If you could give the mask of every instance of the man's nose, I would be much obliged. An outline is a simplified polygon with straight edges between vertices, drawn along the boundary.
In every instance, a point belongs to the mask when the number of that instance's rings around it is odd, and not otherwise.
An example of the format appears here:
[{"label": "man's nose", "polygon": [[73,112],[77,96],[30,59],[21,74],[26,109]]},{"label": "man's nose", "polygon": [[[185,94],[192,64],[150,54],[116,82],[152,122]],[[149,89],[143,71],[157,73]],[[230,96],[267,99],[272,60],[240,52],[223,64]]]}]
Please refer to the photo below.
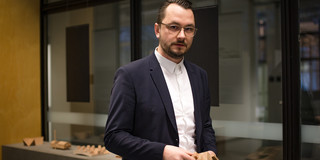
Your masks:
[{"label": "man's nose", "polygon": [[177,38],[181,38],[179,39],[184,38],[186,37],[184,30],[184,28],[181,28],[180,32],[178,33]]}]

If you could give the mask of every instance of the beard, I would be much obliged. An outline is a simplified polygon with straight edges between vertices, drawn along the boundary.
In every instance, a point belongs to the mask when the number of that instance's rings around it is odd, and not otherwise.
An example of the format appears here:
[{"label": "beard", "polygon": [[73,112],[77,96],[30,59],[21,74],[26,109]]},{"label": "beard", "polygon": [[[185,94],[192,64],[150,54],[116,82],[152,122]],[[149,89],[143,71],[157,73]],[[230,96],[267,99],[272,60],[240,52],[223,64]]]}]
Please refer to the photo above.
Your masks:
[{"label": "beard", "polygon": [[[170,57],[175,59],[179,59],[183,58],[183,57],[186,53],[188,50],[187,44],[183,41],[177,41],[179,42],[174,42],[169,45],[170,46],[163,44],[160,45],[165,53]],[[172,48],[170,48],[174,45],[183,45],[185,48],[186,49],[180,48],[179,47],[177,51],[172,50]]]}]

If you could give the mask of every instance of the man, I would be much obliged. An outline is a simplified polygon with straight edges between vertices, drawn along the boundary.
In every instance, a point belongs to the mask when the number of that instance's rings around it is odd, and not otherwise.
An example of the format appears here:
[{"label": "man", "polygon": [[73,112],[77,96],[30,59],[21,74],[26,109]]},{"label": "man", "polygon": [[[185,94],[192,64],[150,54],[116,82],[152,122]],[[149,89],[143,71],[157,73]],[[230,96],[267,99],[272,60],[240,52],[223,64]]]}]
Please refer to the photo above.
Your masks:
[{"label": "man", "polygon": [[124,160],[195,160],[191,155],[195,152],[200,152],[209,151],[210,154],[215,155],[216,150],[215,139],[215,134],[211,124],[210,111],[210,99],[207,76],[206,72],[197,66],[184,60],[184,56],[191,46],[196,31],[194,15],[191,7],[191,3],[187,0],[167,0],[160,9],[157,21],[154,28],[156,36],[159,40],[159,45],[153,54],[122,67],[117,70],[111,96],[109,115],[106,126],[105,139],[105,145],[108,150],[122,156]]}]

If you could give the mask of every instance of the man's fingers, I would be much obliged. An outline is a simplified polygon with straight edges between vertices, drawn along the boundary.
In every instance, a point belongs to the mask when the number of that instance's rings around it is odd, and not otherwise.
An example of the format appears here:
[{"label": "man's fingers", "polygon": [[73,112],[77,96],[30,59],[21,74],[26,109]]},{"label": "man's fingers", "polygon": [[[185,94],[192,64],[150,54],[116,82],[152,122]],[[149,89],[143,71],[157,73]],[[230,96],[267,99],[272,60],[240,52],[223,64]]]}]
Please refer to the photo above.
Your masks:
[{"label": "man's fingers", "polygon": [[178,147],[169,145],[166,145],[164,149],[163,156],[163,160],[196,160],[190,155],[194,154],[190,152]]},{"label": "man's fingers", "polygon": [[209,154],[213,156],[217,156],[216,155],[213,151],[208,151]]},{"label": "man's fingers", "polygon": [[182,160],[195,160],[194,157],[193,157],[188,154],[184,154],[182,158],[184,159]]},{"label": "man's fingers", "polygon": [[186,153],[190,156],[191,156],[195,153],[190,152],[185,150],[185,154]]}]

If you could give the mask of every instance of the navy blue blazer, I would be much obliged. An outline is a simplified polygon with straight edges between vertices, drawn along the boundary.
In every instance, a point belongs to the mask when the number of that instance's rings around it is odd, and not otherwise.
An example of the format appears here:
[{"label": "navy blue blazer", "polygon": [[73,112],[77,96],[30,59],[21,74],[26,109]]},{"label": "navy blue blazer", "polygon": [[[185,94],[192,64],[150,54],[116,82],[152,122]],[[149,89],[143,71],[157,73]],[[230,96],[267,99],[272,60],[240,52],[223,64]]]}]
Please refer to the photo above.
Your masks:
[{"label": "navy blue blazer", "polygon": [[[110,151],[123,157],[123,160],[162,160],[163,152],[165,145],[170,145],[179,146],[179,140],[175,116],[171,99],[160,65],[154,53],[146,57],[119,68],[116,73],[110,99],[110,105],[108,119],[106,124],[104,141],[106,148]],[[211,150],[216,152],[215,132],[213,131],[210,115],[210,96],[207,75],[205,71],[199,67],[184,60],[184,64],[187,70],[192,89],[194,101],[194,113],[196,129],[196,138],[197,152],[201,152]]]}]

